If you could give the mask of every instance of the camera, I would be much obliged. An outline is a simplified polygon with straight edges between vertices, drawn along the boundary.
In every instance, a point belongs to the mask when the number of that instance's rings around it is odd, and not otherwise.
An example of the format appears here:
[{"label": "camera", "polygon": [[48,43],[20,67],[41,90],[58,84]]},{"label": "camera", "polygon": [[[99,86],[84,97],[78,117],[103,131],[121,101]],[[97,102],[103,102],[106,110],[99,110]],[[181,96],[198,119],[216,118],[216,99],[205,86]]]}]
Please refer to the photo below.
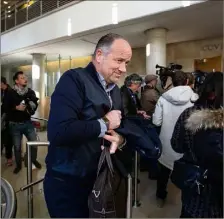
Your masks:
[{"label": "camera", "polygon": [[156,70],[156,74],[159,76],[161,83],[162,88],[164,89],[166,85],[166,82],[168,77],[172,77],[174,72],[182,69],[182,65],[171,63],[166,67],[162,66],[161,66],[157,64],[155,67],[155,68],[159,70]]}]

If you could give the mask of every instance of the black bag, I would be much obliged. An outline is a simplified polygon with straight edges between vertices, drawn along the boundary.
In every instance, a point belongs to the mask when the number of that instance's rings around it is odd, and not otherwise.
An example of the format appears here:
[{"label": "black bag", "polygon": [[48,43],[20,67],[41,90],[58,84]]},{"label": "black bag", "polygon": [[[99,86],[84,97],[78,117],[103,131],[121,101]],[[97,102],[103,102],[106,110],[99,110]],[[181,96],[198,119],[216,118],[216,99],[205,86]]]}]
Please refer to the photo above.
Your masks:
[{"label": "black bag", "polygon": [[[175,184],[180,190],[189,189],[194,193],[201,194],[206,182],[207,178],[207,169],[203,169],[203,168],[199,166],[188,162],[182,158],[178,160],[174,161],[174,165],[173,170],[170,177],[173,184]],[[197,165],[197,160],[196,157],[190,147],[189,147],[193,160]]]},{"label": "black bag", "polygon": [[111,159],[110,153],[108,147],[105,147],[101,154],[101,155],[98,166],[97,177],[93,188],[88,200],[89,210],[89,218],[116,218],[115,196],[114,195],[112,183],[113,183],[114,173],[113,165]]}]

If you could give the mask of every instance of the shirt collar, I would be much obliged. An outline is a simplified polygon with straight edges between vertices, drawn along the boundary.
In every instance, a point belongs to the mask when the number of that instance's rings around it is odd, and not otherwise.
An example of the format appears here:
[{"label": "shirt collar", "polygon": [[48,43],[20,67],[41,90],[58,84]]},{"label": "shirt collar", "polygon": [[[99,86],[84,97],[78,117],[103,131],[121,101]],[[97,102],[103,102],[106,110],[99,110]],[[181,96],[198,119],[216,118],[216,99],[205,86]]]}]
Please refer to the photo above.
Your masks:
[{"label": "shirt collar", "polygon": [[117,85],[113,84],[109,84],[107,87],[107,84],[103,76],[101,76],[103,75],[97,72],[98,78],[99,80],[106,92],[110,92],[112,89],[113,91],[113,88]]}]

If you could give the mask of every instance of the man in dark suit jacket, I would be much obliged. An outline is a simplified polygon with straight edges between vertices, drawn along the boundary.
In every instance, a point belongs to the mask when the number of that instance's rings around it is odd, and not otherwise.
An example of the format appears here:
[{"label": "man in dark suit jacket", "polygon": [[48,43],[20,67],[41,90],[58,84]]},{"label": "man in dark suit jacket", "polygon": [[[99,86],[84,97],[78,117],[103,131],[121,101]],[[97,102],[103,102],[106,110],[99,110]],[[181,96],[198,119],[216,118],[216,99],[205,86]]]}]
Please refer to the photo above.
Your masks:
[{"label": "man in dark suit jacket", "polygon": [[128,42],[121,36],[114,34],[108,34],[100,39],[95,49],[92,62],[85,68],[71,69],[64,73],[60,79],[51,98],[51,106],[48,125],[48,139],[50,143],[46,160],[47,169],[44,182],[44,190],[45,198],[50,216],[58,218],[88,218],[88,197],[93,187],[96,176],[98,163],[101,152],[101,146],[110,146],[110,152],[113,153],[125,143],[124,138],[113,130],[120,127],[122,106],[120,91],[116,84],[120,78],[126,71],[126,67],[132,56],[132,51]]},{"label": "man in dark suit jacket", "polygon": [[148,116],[146,114],[146,112],[141,110],[141,105],[140,101],[138,97],[138,92],[140,88],[143,81],[143,79],[137,74],[132,74],[128,76],[125,79],[124,85],[120,88],[121,91],[123,106],[125,116],[131,116],[142,115],[146,118],[148,118]]}]

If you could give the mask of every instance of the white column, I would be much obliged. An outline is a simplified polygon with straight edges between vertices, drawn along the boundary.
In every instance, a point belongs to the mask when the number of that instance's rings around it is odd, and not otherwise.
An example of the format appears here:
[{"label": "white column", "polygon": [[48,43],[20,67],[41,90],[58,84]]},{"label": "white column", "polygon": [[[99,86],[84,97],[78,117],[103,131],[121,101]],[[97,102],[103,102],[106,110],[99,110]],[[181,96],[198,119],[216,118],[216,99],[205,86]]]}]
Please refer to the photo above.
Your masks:
[{"label": "white column", "polygon": [[163,66],[166,66],[166,36],[167,30],[164,28],[157,28],[155,29],[150,29],[145,31],[146,37],[147,35],[146,50],[146,73],[149,74],[156,74],[156,67],[155,69],[156,64]]},{"label": "white column", "polygon": [[37,117],[44,117],[45,97],[45,76],[44,78],[45,72],[45,54],[32,54],[33,58],[32,65],[32,88],[35,92],[37,96],[39,99],[39,105],[35,115]]},{"label": "white column", "polygon": [[11,73],[12,69],[10,67],[6,66],[7,67],[3,67],[1,70],[1,75],[6,78],[7,83],[11,86],[13,85],[13,79],[12,81],[13,75],[12,71]]}]

